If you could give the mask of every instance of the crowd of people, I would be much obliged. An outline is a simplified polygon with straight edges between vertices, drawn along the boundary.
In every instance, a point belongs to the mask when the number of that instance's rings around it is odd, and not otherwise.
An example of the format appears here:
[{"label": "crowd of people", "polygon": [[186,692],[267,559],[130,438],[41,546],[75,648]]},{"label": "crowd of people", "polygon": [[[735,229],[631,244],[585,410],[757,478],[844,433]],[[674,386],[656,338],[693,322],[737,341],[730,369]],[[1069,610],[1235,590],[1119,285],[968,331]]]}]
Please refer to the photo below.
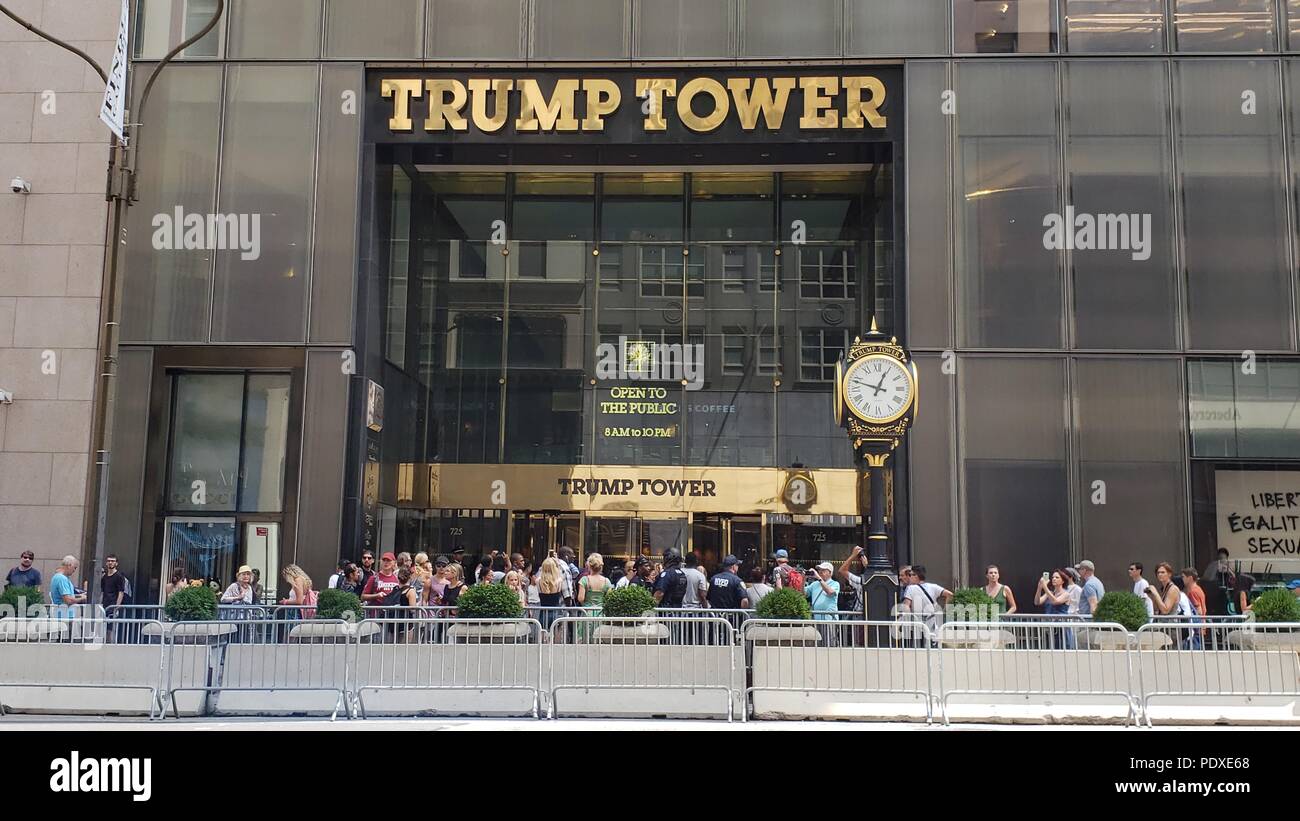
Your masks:
[{"label": "crowd of people", "polygon": [[[454,615],[460,595],[471,585],[502,584],[514,591],[523,607],[551,622],[562,609],[573,609],[589,615],[601,615],[608,592],[631,585],[647,588],[661,608],[750,610],[774,590],[793,587],[806,595],[814,620],[836,620],[847,610],[860,613],[863,605],[862,547],[857,545],[837,566],[824,560],[808,572],[791,564],[787,549],[775,550],[768,565],[743,568],[740,559],[729,554],[710,576],[695,552],[665,549],[657,561],[643,554],[606,570],[602,555],[593,552],[580,567],[571,547],[559,547],[539,562],[494,550],[474,561],[460,549],[432,558],[426,553],[382,553],[376,568],[374,551],[364,550],[358,562],[340,561],[327,586],[355,593],[366,607]],[[1191,566],[1178,571],[1169,562],[1159,562],[1149,582],[1142,562],[1128,564],[1132,592],[1143,599],[1149,616],[1193,618],[1247,614],[1255,581],[1250,575],[1232,571],[1227,550],[1221,549],[1203,575]],[[1043,572],[1032,599],[1043,615],[1090,616],[1106,592],[1091,560]],[[924,565],[906,565],[900,569],[897,614],[935,622],[952,599],[953,591],[927,579]],[[87,582],[73,583],[80,565],[75,556],[65,556],[50,581],[47,604],[64,612],[88,601]],[[277,604],[311,614],[318,600],[311,578],[297,564],[289,564],[281,573],[288,592]],[[115,555],[109,554],[100,579],[100,603],[109,609],[132,603],[132,588]],[[249,605],[265,603],[259,571],[244,564],[219,599],[223,605]],[[995,564],[985,568],[984,590],[1000,614],[1019,613],[1020,604]],[[5,579],[7,585],[40,588],[43,581],[32,551],[24,551]],[[192,582],[181,569],[165,584],[164,599]],[[1300,597],[1300,580],[1288,585]]]}]

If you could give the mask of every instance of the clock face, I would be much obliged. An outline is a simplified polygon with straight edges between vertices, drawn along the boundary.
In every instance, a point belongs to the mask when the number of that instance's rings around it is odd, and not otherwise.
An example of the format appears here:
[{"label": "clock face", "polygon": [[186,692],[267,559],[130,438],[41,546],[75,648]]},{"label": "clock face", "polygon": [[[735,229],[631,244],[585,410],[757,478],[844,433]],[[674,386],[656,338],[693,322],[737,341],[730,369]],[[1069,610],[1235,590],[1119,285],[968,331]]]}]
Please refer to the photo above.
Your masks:
[{"label": "clock face", "polygon": [[887,423],[900,418],[909,407],[914,397],[914,387],[912,375],[906,366],[889,356],[881,355],[872,355],[859,360],[849,367],[845,375],[842,388],[845,401],[852,412],[862,420],[872,423]]}]

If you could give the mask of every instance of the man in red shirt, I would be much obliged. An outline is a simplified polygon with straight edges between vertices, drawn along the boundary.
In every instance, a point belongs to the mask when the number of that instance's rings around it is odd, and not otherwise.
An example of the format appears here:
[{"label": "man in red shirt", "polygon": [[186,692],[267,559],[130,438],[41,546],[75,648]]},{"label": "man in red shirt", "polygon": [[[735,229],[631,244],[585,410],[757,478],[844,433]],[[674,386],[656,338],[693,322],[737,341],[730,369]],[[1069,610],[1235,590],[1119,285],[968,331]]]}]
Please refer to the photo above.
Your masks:
[{"label": "man in red shirt", "polygon": [[376,607],[396,604],[394,593],[400,585],[396,572],[396,562],[394,554],[386,551],[381,557],[379,572],[370,577],[366,583],[361,595],[363,605],[367,607]]},{"label": "man in red shirt", "polygon": [[[1198,584],[1199,574],[1194,568],[1185,568],[1181,573],[1184,582],[1183,587],[1184,592],[1192,603],[1196,612],[1196,621],[1203,621],[1206,613],[1206,596],[1202,587]],[[1192,649],[1202,649],[1205,632],[1203,628],[1197,631],[1198,635],[1196,641],[1190,643]]]}]

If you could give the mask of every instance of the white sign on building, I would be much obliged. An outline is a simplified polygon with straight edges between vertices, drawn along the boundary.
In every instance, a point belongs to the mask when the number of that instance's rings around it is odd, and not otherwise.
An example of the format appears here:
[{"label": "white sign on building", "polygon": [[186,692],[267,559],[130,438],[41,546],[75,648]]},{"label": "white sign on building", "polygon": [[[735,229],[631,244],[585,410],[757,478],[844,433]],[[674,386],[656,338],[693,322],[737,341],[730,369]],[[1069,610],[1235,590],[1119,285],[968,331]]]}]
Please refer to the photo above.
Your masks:
[{"label": "white sign on building", "polygon": [[1216,470],[1216,521],[1219,547],[1228,549],[1231,559],[1300,557],[1300,471],[1248,470]]}]

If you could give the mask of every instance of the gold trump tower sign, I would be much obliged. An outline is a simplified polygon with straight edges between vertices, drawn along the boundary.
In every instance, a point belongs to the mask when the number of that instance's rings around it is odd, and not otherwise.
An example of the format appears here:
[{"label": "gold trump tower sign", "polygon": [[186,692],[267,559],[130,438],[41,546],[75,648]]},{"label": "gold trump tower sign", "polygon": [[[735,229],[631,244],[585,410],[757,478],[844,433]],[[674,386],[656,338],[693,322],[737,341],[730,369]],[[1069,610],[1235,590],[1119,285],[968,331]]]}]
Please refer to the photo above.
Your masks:
[{"label": "gold trump tower sign", "polygon": [[376,142],[425,135],[450,139],[523,138],[528,135],[565,134],[579,138],[604,137],[609,141],[636,142],[672,134],[685,139],[703,135],[740,140],[778,137],[805,139],[810,135],[835,135],[840,140],[884,137],[890,129],[898,69],[890,66],[872,66],[854,70],[793,72],[788,69],[702,75],[662,69],[604,71],[600,76],[572,76],[575,72],[555,70],[505,75],[485,72],[467,76],[394,69],[372,71],[369,79],[373,103],[368,127]]}]

